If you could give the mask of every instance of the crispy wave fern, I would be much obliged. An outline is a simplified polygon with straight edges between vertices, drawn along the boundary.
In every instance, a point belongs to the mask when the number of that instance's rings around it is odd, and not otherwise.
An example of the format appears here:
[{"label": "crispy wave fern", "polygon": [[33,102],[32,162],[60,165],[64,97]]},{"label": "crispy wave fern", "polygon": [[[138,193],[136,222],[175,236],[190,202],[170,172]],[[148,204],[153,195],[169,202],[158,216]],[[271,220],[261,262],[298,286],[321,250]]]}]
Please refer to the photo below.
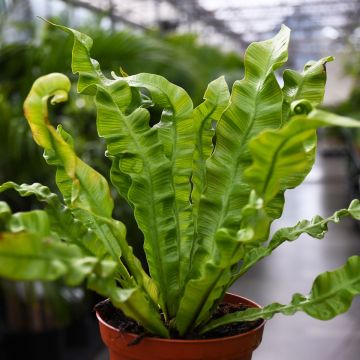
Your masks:
[{"label": "crispy wave fern", "polygon": [[[317,217],[277,231],[269,241],[269,229],[273,221],[281,216],[285,191],[300,185],[313,166],[316,149],[316,129],[323,126],[360,127],[359,122],[315,109],[322,101],[326,79],[325,65],[331,57],[308,63],[301,73],[290,70],[284,72],[284,87],[279,86],[274,72],[286,63],[290,31],[285,25],[273,39],[249,45],[245,55],[245,77],[234,84],[231,94],[222,76],[209,84],[202,104],[195,108],[187,92],[158,75],[142,73],[132,76],[112,74],[110,79],[101,72],[98,62],[90,57],[92,39],[78,31],[52,24],[74,37],[72,70],[79,75],[78,92],[93,96],[97,109],[97,130],[108,146],[106,155],[112,162],[110,176],[112,184],[133,209],[139,227],[143,233],[149,274],[145,271],[126,240],[126,228],[120,221],[112,218],[114,205],[106,179],[80,159],[75,153],[73,137],[60,126],[55,130],[48,116],[48,99],[53,104],[66,101],[70,87],[70,80],[63,74],[53,73],[36,80],[24,104],[25,115],[37,144],[44,149],[44,156],[48,164],[56,167],[56,180],[62,199],[41,184],[21,185],[10,182],[0,185],[0,192],[13,189],[23,196],[34,196],[44,205],[41,210],[13,213],[5,202],[0,202],[0,275],[15,279],[48,281],[63,278],[70,286],[86,282],[88,287],[109,298],[115,306],[140,323],[150,332],[161,337],[169,337],[174,333],[184,336],[192,332],[205,332],[226,323],[270,317],[277,313],[290,314],[301,310],[316,318],[329,319],[347,310],[354,296],[360,294],[360,256],[352,256],[342,268],[319,275],[307,296],[295,294],[290,304],[271,304],[261,309],[252,309],[210,321],[211,315],[232,283],[252,266],[271,253],[285,241],[294,241],[304,232],[316,238],[324,237],[329,222],[337,222],[346,215],[360,220],[360,203],[356,199],[346,208],[338,211],[328,218]],[[160,119],[154,126],[148,109],[151,105],[163,109]]]}]

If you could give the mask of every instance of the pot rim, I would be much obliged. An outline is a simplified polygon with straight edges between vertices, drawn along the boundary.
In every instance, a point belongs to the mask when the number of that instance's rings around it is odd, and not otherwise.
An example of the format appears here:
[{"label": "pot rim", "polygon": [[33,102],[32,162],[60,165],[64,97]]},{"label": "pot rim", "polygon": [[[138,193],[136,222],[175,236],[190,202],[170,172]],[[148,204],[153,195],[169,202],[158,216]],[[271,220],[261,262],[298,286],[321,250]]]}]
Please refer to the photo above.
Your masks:
[{"label": "pot rim", "polygon": [[[141,340],[144,341],[149,340],[164,343],[193,344],[197,342],[202,343],[213,343],[221,341],[225,342],[244,337],[256,332],[261,328],[263,328],[266,322],[263,318],[262,322],[256,327],[249,331],[235,335],[223,337],[208,339],[170,339],[148,336]],[[121,332],[125,334],[131,338],[136,339],[140,335],[129,332],[121,331],[107,323],[101,318],[97,310],[96,312],[96,316],[99,322],[108,328],[116,332]],[[239,295],[231,293],[226,293],[227,295],[234,296],[241,299],[245,300],[253,304],[257,307],[262,308],[261,306],[254,301]]]}]

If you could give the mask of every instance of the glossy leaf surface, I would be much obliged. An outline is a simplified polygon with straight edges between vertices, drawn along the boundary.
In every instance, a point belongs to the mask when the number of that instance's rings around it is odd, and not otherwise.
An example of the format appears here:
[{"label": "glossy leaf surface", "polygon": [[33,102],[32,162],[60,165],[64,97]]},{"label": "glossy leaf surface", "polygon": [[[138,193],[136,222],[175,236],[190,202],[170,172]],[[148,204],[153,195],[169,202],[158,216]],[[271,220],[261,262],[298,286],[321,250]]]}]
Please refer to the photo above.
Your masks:
[{"label": "glossy leaf surface", "polygon": [[195,147],[193,157],[193,168],[191,182],[192,180],[193,188],[191,194],[191,199],[193,207],[193,215],[195,223],[198,216],[200,199],[203,191],[206,185],[206,160],[209,158],[213,151],[213,138],[215,134],[214,123],[218,122],[229,103],[230,95],[227,84],[224,78],[220,77],[209,84],[204,96],[204,102],[194,109],[193,114],[195,141]]},{"label": "glossy leaf surface", "polygon": [[[328,113],[320,110],[313,110],[307,115],[300,115],[296,116],[286,125],[278,131],[272,130],[265,131],[251,141],[249,148],[253,159],[253,163],[246,171],[245,175],[248,182],[264,200],[266,204],[271,201],[279,192],[298,186],[304,179],[311,169],[312,165],[308,158],[309,151],[307,144],[311,144],[314,133],[318,127],[333,126],[339,126],[360,127],[360,123],[358,121]],[[312,151],[312,144],[309,150]]]},{"label": "glossy leaf surface", "polygon": [[234,254],[238,252],[237,240],[231,234],[226,236],[224,241],[224,233],[236,232],[240,229],[241,209],[247,205],[251,188],[245,183],[243,176],[244,171],[251,161],[247,148],[249,139],[264,129],[270,127],[277,128],[281,125],[282,93],[273,71],[280,67],[287,59],[287,49],[289,38],[289,29],[283,26],[281,30],[272,40],[251,44],[245,53],[245,75],[244,79],[234,84],[230,100],[230,104],[222,116],[216,127],[216,144],[214,152],[207,162],[206,171],[206,187],[203,192],[199,206],[199,214],[197,224],[197,235],[195,239],[191,278],[187,285],[177,316],[177,325],[180,333],[186,332],[203,307],[210,310],[215,302],[221,295],[225,285],[229,280],[230,274],[229,263],[225,265],[225,258],[229,255],[228,244],[232,240],[234,247]]}]

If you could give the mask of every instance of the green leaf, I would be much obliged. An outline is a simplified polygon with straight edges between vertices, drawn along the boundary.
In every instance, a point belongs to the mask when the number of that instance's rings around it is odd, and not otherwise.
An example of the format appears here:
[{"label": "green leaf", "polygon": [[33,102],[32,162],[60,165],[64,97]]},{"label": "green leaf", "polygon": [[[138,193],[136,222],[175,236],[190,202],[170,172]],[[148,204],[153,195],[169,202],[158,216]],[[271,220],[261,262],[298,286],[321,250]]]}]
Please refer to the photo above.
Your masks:
[{"label": "green leaf", "polygon": [[[313,164],[308,158],[309,150],[307,146],[311,142],[317,128],[321,126],[329,126],[360,127],[360,123],[354,120],[338,116],[319,110],[313,110],[307,115],[300,115],[296,116],[287,124],[279,130],[272,130],[264,131],[250,142],[249,147],[253,160],[253,164],[245,172],[246,179],[251,187],[262,197],[267,204],[278,194],[289,188],[293,188],[299,185],[310,171]],[[301,111],[296,109],[304,105],[304,101],[300,103],[294,103],[294,111]],[[309,151],[312,152],[312,144]]]},{"label": "green leaf", "polygon": [[64,169],[68,178],[72,180],[72,192],[71,205],[78,203],[87,207],[101,216],[111,216],[113,205],[108,185],[104,177],[82,161],[75,154],[71,145],[67,143],[61,135],[63,131],[61,127],[58,134],[48,120],[47,101],[50,97],[53,104],[67,100],[67,94],[70,89],[70,81],[64,74],[54,73],[38,78],[34,83],[24,103],[24,112],[32,131],[34,140],[49,153],[53,154],[51,164]]},{"label": "green leaf", "polygon": [[126,230],[121,222],[113,219],[102,218],[92,214],[87,215],[95,218],[97,223],[108,233],[108,236],[111,236],[118,241],[121,249],[121,265],[123,262],[126,266],[125,270],[128,269],[131,275],[136,281],[139,286],[152,300],[156,306],[159,302],[159,293],[157,287],[154,282],[152,278],[149,277],[143,269],[140,261],[133,253],[132,247],[127,244],[126,239]]},{"label": "green leaf", "polygon": [[[127,202],[131,207],[134,207],[128,197],[128,193],[132,182],[130,176],[122,171],[119,165],[119,160],[107,151],[106,156],[110,158],[112,162],[110,173],[111,182],[115,187],[118,192]],[[118,124],[107,122],[103,123],[98,111],[97,122],[97,126],[99,135],[111,142],[115,141],[112,138],[110,132],[113,124],[117,128]],[[123,93],[122,88],[124,84],[128,87],[127,83],[121,79],[112,82],[116,85],[112,86],[104,86],[103,88],[110,96],[112,101],[116,104],[116,99]],[[117,105],[120,112],[122,108]],[[116,86],[117,82],[120,86]],[[110,136],[106,136],[107,133]],[[131,101],[129,98],[129,102]]]},{"label": "green leaf", "polygon": [[[81,93],[89,95],[96,95],[98,85],[100,85],[108,90],[119,109],[124,112],[137,105],[141,106],[142,102],[139,93],[130,88],[126,81],[120,79],[115,81],[107,78],[102,73],[98,62],[90,57],[90,51],[94,42],[89,36],[78,31],[67,27],[55,24],[45,20],[50,24],[73,36],[74,41],[72,53],[72,69],[73,73],[78,73],[79,77],[77,89]],[[127,175],[121,172],[114,162],[111,171],[111,179],[121,196],[128,200],[127,195],[130,185],[130,181]]]},{"label": "green leaf", "polygon": [[[208,314],[200,309],[211,309],[213,305],[220,297],[231,276],[230,267],[224,267],[228,253],[226,247],[221,245],[222,233],[237,232],[240,228],[242,209],[248,204],[250,189],[244,180],[243,173],[251,162],[247,147],[249,140],[265,128],[277,128],[281,125],[282,103],[282,93],[273,71],[282,66],[287,59],[287,50],[289,38],[289,29],[283,26],[278,34],[272,39],[262,42],[251,44],[245,53],[245,79],[235,82],[230,99],[230,104],[222,116],[216,127],[216,144],[214,152],[207,162],[206,171],[206,186],[200,200],[196,242],[193,247],[195,251],[192,262],[192,271],[182,299],[176,321],[177,326],[181,334],[185,333],[193,324],[194,320],[206,320],[197,318],[200,313]],[[219,262],[224,270],[220,272],[214,271],[209,274],[207,269],[217,267]],[[235,236],[232,248],[237,248],[238,244]],[[209,278],[203,282],[205,274]]]},{"label": "green leaf", "polygon": [[[301,100],[307,100],[312,108],[318,105],[322,102],[325,91],[326,77],[326,63],[333,60],[332,56],[320,59],[318,62],[311,61],[306,64],[302,73],[291,70],[285,70],[283,76],[284,81],[283,94],[284,99],[283,100],[282,123],[283,125],[287,123],[291,115],[291,105],[294,101]],[[317,137],[316,133],[314,131],[312,138],[311,135],[307,141],[307,154],[309,166],[309,170],[315,162]],[[280,192],[272,203],[274,204],[273,208],[281,208],[278,203],[283,204],[284,201],[283,192]]]},{"label": "green leaf", "polygon": [[74,286],[82,283],[86,276],[92,273],[99,260],[94,257],[84,257],[79,248],[74,245],[68,245],[54,240],[50,237],[43,237],[42,234],[21,231],[16,233],[10,233],[6,232],[0,233],[0,275],[9,278],[16,280],[40,280],[49,281],[64,277],[67,284]]},{"label": "green leaf", "polygon": [[[157,290],[150,279],[142,269],[141,264],[132,253],[132,249],[127,245],[124,235],[124,229],[121,223],[111,219],[96,219],[98,223],[112,231],[111,235],[121,240],[124,251],[122,257],[128,268],[139,283],[139,287],[131,299],[133,303],[119,306],[121,297],[118,295],[129,291],[117,287],[115,279],[119,279],[120,283],[127,286],[136,284],[129,275],[125,266],[110,260],[101,260],[101,257],[85,256],[78,247],[53,240],[53,233],[56,228],[62,229],[56,235],[60,236],[64,234],[74,234],[74,226],[81,229],[82,223],[76,220],[74,224],[64,222],[64,214],[69,215],[68,212],[58,214],[62,224],[52,224],[51,229],[47,212],[41,210],[37,210],[24,213],[16,213],[7,221],[8,229],[16,233],[0,233],[0,251],[0,275],[9,276],[18,280],[54,280],[60,277],[65,277],[66,282],[70,285],[76,285],[82,282],[86,277],[90,276],[90,284],[96,283],[100,293],[112,297],[114,304],[124,310],[125,305],[128,316],[133,316],[136,320],[149,326],[149,330],[157,329],[156,333],[168,337],[168,333],[161,321],[157,306]],[[6,183],[1,190],[8,188],[13,188],[19,191],[24,197],[35,193],[43,201],[51,200],[56,203],[57,198],[55,194],[49,195],[49,189],[39,184],[27,185],[19,185],[12,183]],[[82,245],[85,241],[86,237],[78,240]],[[16,247],[15,251],[9,251],[12,246]],[[62,228],[67,225],[70,229]],[[17,272],[12,271],[16,266]],[[95,217],[94,213],[88,216]],[[133,310],[130,314],[128,308]],[[78,235],[82,237],[80,230]]]},{"label": "green leaf", "polygon": [[54,233],[62,240],[79,246],[86,254],[96,256],[103,259],[108,253],[106,249],[94,232],[73,216],[70,209],[61,202],[56,194],[51,192],[49,188],[38,183],[30,184],[32,185],[24,184],[19,185],[13,182],[6,182],[0,186],[0,192],[14,189],[21,197],[34,196],[40,201],[46,204],[44,209],[47,213],[52,231]]},{"label": "green leaf", "polygon": [[173,315],[177,305],[179,293],[178,271],[179,263],[179,251],[176,239],[175,222],[173,213],[174,203],[174,192],[170,182],[171,174],[170,161],[165,157],[155,129],[148,126],[149,116],[147,109],[137,109],[127,117],[118,108],[109,93],[104,88],[98,87],[96,102],[98,113],[97,122],[99,135],[105,138],[109,155],[121,171],[129,176],[132,182],[127,195],[134,208],[135,216],[139,227],[144,234],[144,246],[151,275],[158,287],[162,289],[162,304],[166,313]]},{"label": "green leaf", "polygon": [[[58,27],[74,36],[72,69],[79,74],[79,91],[96,95],[97,103],[100,107],[98,111],[98,132],[108,141],[108,155],[113,160],[111,178],[121,195],[125,197],[134,208],[135,214],[145,237],[145,246],[151,274],[156,282],[163,285],[165,299],[170,296],[168,303],[169,309],[164,309],[165,313],[174,314],[178,303],[179,281],[175,279],[179,275],[179,245],[184,237],[186,245],[192,239],[191,212],[189,201],[193,137],[191,118],[192,104],[191,100],[184,90],[170,83],[165,79],[157,75],[145,74],[111,80],[104,77],[97,62],[89,57],[92,41],[89,37],[74,30],[59,26]],[[153,102],[165,108],[160,124],[151,129],[148,123],[149,119],[147,111],[143,109],[133,109],[144,105],[145,100],[134,88],[144,87],[149,90]],[[150,173],[161,181],[150,184],[149,180],[145,180],[147,189],[151,184],[150,197],[156,195],[155,202],[143,197],[145,189],[140,189],[143,180]],[[111,120],[104,117],[99,113],[109,111],[101,103],[112,102],[112,113]],[[171,255],[161,262],[169,263],[169,270],[159,262],[159,251],[169,251]],[[157,224],[147,222],[156,215],[166,229],[159,231]],[[167,164],[163,154],[162,146],[172,162]],[[131,144],[132,148],[129,154],[124,153],[126,144]],[[136,148],[139,144],[146,147],[144,155]],[[156,141],[157,133],[161,136],[163,144]],[[176,207],[171,197],[175,192]],[[122,124],[117,123],[119,116],[123,118]],[[168,179],[174,179],[174,184],[169,183]],[[188,251],[182,251],[186,255],[185,260],[188,256]],[[111,133],[113,129],[115,133],[114,138]],[[133,142],[135,134],[137,142]],[[161,187],[161,194],[157,195]],[[174,215],[178,221],[174,221]],[[137,194],[136,189],[141,191]],[[174,243],[175,238],[178,244]]]},{"label": "green leaf", "polygon": [[[333,60],[332,56],[320,59],[318,62],[311,61],[306,64],[302,73],[291,70],[285,70],[283,76],[284,81],[283,94],[282,125],[286,124],[290,118],[291,112],[291,104],[298,100],[307,101],[311,108],[317,106],[322,102],[325,90],[326,78],[326,63]],[[313,135],[308,138],[306,148],[307,146],[308,170],[312,167],[315,161],[317,137],[315,130]],[[284,195],[283,191],[280,191],[271,203],[272,205],[268,210],[269,213],[272,209],[282,209],[284,201]],[[275,218],[278,217],[275,213]]]},{"label": "green leaf", "polygon": [[296,100],[300,100],[304,99],[309,101],[314,107],[318,105],[322,102],[325,93],[326,75],[326,63],[334,60],[334,57],[326,57],[316,61],[311,61],[306,64],[302,73],[299,73],[293,70],[285,69],[283,76],[284,82],[284,86],[282,90],[284,95],[282,120],[283,118],[283,125],[289,120],[291,113],[290,107],[292,102]]},{"label": "green leaf", "polygon": [[212,312],[223,297],[227,289],[232,276],[232,268],[243,258],[246,248],[255,242],[261,241],[268,232],[269,224],[269,220],[264,211],[262,200],[256,197],[253,191],[250,196],[249,203],[242,209],[241,216],[241,222],[237,231],[231,231],[224,229],[218,232],[214,241],[217,253],[221,253],[221,258],[217,257],[207,261],[205,268],[198,268],[198,277],[188,280],[187,285],[187,291],[182,299],[176,319],[176,326],[180,333],[184,332],[183,324],[187,324],[192,323],[192,327],[196,327],[210,317]]},{"label": "green leaf", "polygon": [[201,215],[198,222],[199,236],[199,241],[202,247],[211,247],[212,240],[217,230],[222,227],[231,228],[238,228],[240,213],[241,208],[247,204],[250,191],[243,178],[243,171],[252,163],[247,148],[249,140],[264,129],[279,127],[281,123],[282,103],[282,93],[273,71],[282,66],[287,59],[287,49],[290,30],[283,26],[281,30],[273,39],[258,43],[251,44],[245,53],[245,78],[235,83],[232,92],[229,106],[223,115],[216,128],[216,145],[215,150],[207,164],[207,186],[202,197],[199,211]]},{"label": "green leaf", "polygon": [[[121,246],[125,247],[129,258],[131,252],[125,240],[126,231],[123,224],[116,222],[119,229],[115,237],[107,222],[101,219],[111,219],[113,204],[107,182],[102,176],[79,159],[74,152],[71,136],[60,127],[57,132],[48,122],[47,118],[46,99],[55,92],[51,87],[51,92],[47,93],[50,84],[63,95],[61,99],[65,99],[63,92],[65,77],[59,74],[53,74],[40,78],[35,82],[25,103],[26,115],[30,125],[43,123],[35,135],[39,144],[45,148],[48,162],[58,167],[61,180],[61,184],[66,184],[59,188],[65,191],[65,198],[68,198],[68,192],[71,184],[71,200],[69,205],[74,216],[95,233],[97,238],[101,240],[107,251],[114,260],[118,262],[122,285],[128,285],[131,280],[124,265],[120,259],[122,255]],[[151,290],[149,295],[154,299],[157,293],[149,278],[144,275],[144,271],[139,268],[139,263],[133,255],[131,261],[136,264],[138,272],[134,275],[141,273],[141,281],[147,280],[146,284],[141,289],[147,288]],[[50,143],[45,142],[46,137],[50,139]],[[59,91],[56,85],[60,87]]]},{"label": "green leaf", "polygon": [[10,208],[6,202],[2,201],[0,201],[0,231],[1,231],[5,230],[7,222],[8,222],[11,217],[12,213]]},{"label": "green leaf", "polygon": [[109,278],[104,281],[104,279],[100,279],[94,275],[89,277],[88,284],[89,288],[110,299],[111,303],[116,307],[120,309],[128,316],[135,319],[149,331],[152,333],[165,338],[170,338],[169,332],[163,323],[158,310],[151,301],[148,300],[142,291],[137,288],[125,289],[121,289],[118,287],[113,279]]},{"label": "green leaf", "polygon": [[[120,276],[125,278],[119,279],[122,285],[136,285],[130,278],[125,276],[118,264],[110,260],[102,260],[98,257],[90,256],[85,257],[78,247],[53,240],[53,234],[54,226],[50,227],[49,219],[47,213],[41,210],[37,210],[24,213],[15,213],[8,221],[8,229],[15,234],[0,233],[0,274],[18,280],[54,280],[65,276],[65,281],[70,285],[76,285],[82,282],[86,277],[90,276],[89,282],[91,286],[106,296],[110,296],[114,304],[152,331],[168,338],[168,332],[164,326],[160,317],[157,306],[157,292],[150,279],[142,269],[140,262],[132,255],[132,250],[125,241],[122,224],[111,219],[103,221],[113,231],[112,235],[118,238],[123,238],[124,252],[123,257],[130,271],[139,282],[139,286],[127,304],[123,297],[123,293],[130,293],[131,290],[120,289],[116,285],[116,278],[115,271],[120,272]],[[6,183],[7,188],[14,187],[26,196],[33,193],[32,188],[43,201],[49,197],[42,198],[43,194],[48,192],[48,188],[35,184],[39,186],[17,185],[13,183]],[[76,225],[81,225],[78,220]],[[101,219],[97,219],[100,224]]]},{"label": "green leaf", "polygon": [[[175,220],[174,224],[180,253],[179,286],[182,289],[189,270],[189,255],[193,241],[193,223],[192,210],[190,201],[192,166],[195,139],[194,134],[194,126],[192,114],[193,110],[193,104],[191,99],[184,89],[171,83],[163,77],[158,75],[144,73],[123,78],[130,86],[138,88],[144,88],[149,91],[152,102],[163,109],[160,121],[153,127],[157,132],[161,141],[166,156],[170,161],[171,174],[169,179],[175,195],[175,201],[173,209]],[[175,303],[175,311],[171,311],[174,316],[177,307],[178,298]]]},{"label": "green leaf", "polygon": [[191,194],[191,199],[193,207],[193,216],[195,224],[198,216],[200,198],[205,186],[206,166],[206,161],[212,153],[213,149],[213,138],[215,133],[213,123],[219,121],[227,105],[228,105],[230,96],[227,84],[224,77],[220,77],[209,84],[204,96],[204,102],[194,109],[193,113],[195,138],[195,149],[193,155],[193,171],[191,181],[192,179],[193,188]]},{"label": "green leaf", "polygon": [[96,92],[96,84],[103,84],[107,83],[107,80],[100,70],[100,65],[96,60],[90,59],[89,54],[91,48],[93,44],[93,40],[87,35],[72,29],[51,22],[43,18],[43,20],[69,34],[73,35],[74,39],[74,43],[72,53],[73,59],[77,61],[72,61],[72,69],[73,73],[80,73],[80,78],[78,84],[78,91],[90,95],[94,95]]},{"label": "green leaf", "polygon": [[[51,164],[57,166],[58,170],[58,174],[61,178],[59,189],[64,192],[64,199],[69,201],[68,205],[72,208],[81,208],[86,209],[97,215],[105,217],[110,217],[113,209],[113,201],[110,194],[110,190],[105,178],[77,157],[72,147],[70,136],[60,127],[58,133],[51,125],[48,120],[47,101],[52,96],[51,102],[54,103],[65,101],[70,87],[70,83],[67,77],[61,74],[54,73],[39,78],[35,82],[24,104],[25,116],[29,123],[35,140],[38,144],[44,148],[47,155],[46,160]],[[121,253],[119,245],[114,238],[106,236],[106,232],[102,231],[93,219],[87,218],[87,226],[92,226],[95,230],[99,230],[98,235],[105,247],[114,260],[118,260]],[[81,217],[81,210],[76,214]],[[71,200],[69,192],[71,186]]]},{"label": "green leaf", "polygon": [[[2,253],[4,260],[15,266],[17,259],[26,265],[27,255],[30,259],[34,259],[41,254],[41,249],[44,248],[45,254],[49,249],[49,262],[52,262],[51,256],[53,256],[55,264],[56,251],[63,249],[64,254],[69,254],[72,250],[75,258],[73,262],[68,263],[69,271],[66,275],[66,280],[71,284],[83,281],[84,277],[87,275],[86,270],[89,266],[93,266],[93,271],[101,277],[106,276],[113,275],[116,268],[116,263],[109,260],[102,260],[102,257],[90,251],[88,241],[93,240],[88,231],[80,222],[74,219],[66,208],[60,204],[56,194],[51,193],[48,188],[39,184],[28,185],[26,184],[18,185],[12,182],[8,182],[0,186],[0,192],[10,189],[18,191],[23,196],[36,195],[38,199],[48,203],[44,210],[36,210],[12,214],[8,207],[9,212],[5,222],[2,236],[11,239],[13,235],[19,235],[18,239],[10,240],[12,244],[18,243],[25,248],[25,252],[18,248],[19,252],[15,252],[16,256],[9,256],[6,260],[6,253]],[[32,272],[36,274],[41,273],[42,269],[43,263],[34,261],[31,265],[39,267]],[[18,274],[20,280],[31,280],[25,272],[21,270]],[[27,246],[34,246],[34,255],[30,252],[26,253]],[[7,250],[11,247],[7,244],[3,244]],[[30,240],[30,245],[26,242],[27,236]],[[61,242],[65,239],[68,243]],[[55,275],[47,274],[50,276],[56,276],[56,270]],[[69,250],[65,250],[67,245]],[[10,263],[14,260],[14,264]]]},{"label": "green leaf", "polygon": [[274,250],[286,241],[294,241],[301,235],[305,233],[315,238],[322,239],[328,230],[328,223],[331,222],[338,223],[342,217],[350,216],[357,220],[360,220],[360,200],[353,200],[348,208],[336,211],[333,215],[325,219],[318,215],[309,221],[310,220],[303,220],[297,223],[295,226],[291,227],[282,228],[276,231],[268,245],[264,247],[263,246],[252,248],[245,254],[242,265],[239,272],[234,275],[231,282],[232,283],[250,269],[254,265],[265,257],[270,255]]},{"label": "green leaf", "polygon": [[34,195],[39,201],[44,202],[52,206],[56,207],[62,205],[57,195],[57,194],[51,192],[49,188],[39,183],[35,183],[30,185],[28,184],[23,184],[19,185],[14,182],[10,181],[4,183],[0,185],[0,193],[9,190],[15,190],[20,196],[25,197]]},{"label": "green leaf", "polygon": [[37,234],[42,237],[49,236],[51,235],[50,223],[48,215],[45,211],[39,210],[32,210],[34,211],[23,212],[19,212],[13,215],[10,220],[8,227],[11,232],[15,232],[28,231],[26,232]]},{"label": "green leaf", "polygon": [[250,321],[261,318],[266,319],[272,318],[275,314],[280,313],[287,315],[291,315],[298,311],[302,311],[315,318],[322,320],[328,320],[348,310],[351,304],[353,297],[360,294],[360,256],[353,256],[348,259],[345,265],[333,271],[326,272],[319,275],[315,280],[309,295],[294,294],[290,304],[284,305],[277,303],[270,304],[262,309],[251,309],[227,315],[216,320],[212,321],[201,329],[202,334],[219,326],[231,323],[243,321]]}]

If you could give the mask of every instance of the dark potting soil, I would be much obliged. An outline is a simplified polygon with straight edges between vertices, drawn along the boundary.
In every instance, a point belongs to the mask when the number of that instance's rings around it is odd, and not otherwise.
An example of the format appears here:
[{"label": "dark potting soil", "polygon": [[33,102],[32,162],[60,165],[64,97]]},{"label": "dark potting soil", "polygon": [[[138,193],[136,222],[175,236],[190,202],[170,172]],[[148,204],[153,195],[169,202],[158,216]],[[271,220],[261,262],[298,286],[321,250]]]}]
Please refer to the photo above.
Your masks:
[{"label": "dark potting soil", "polygon": [[[108,299],[99,303],[95,306],[94,310],[98,312],[103,320],[110,325],[120,331],[124,331],[139,335],[139,336],[133,344],[139,343],[143,337],[152,336],[151,334],[147,333],[145,329],[135,321],[125,316],[123,312],[112,305]],[[221,326],[213,330],[201,335],[196,333],[191,333],[181,339],[177,334],[172,334],[172,338],[177,339],[193,340],[200,339],[209,339],[218,338],[237,335],[252,330],[261,324],[262,320],[261,319],[256,321],[240,322]],[[246,310],[248,306],[241,304],[236,305],[228,303],[221,303],[213,314],[212,319],[216,319],[233,312]]]}]

